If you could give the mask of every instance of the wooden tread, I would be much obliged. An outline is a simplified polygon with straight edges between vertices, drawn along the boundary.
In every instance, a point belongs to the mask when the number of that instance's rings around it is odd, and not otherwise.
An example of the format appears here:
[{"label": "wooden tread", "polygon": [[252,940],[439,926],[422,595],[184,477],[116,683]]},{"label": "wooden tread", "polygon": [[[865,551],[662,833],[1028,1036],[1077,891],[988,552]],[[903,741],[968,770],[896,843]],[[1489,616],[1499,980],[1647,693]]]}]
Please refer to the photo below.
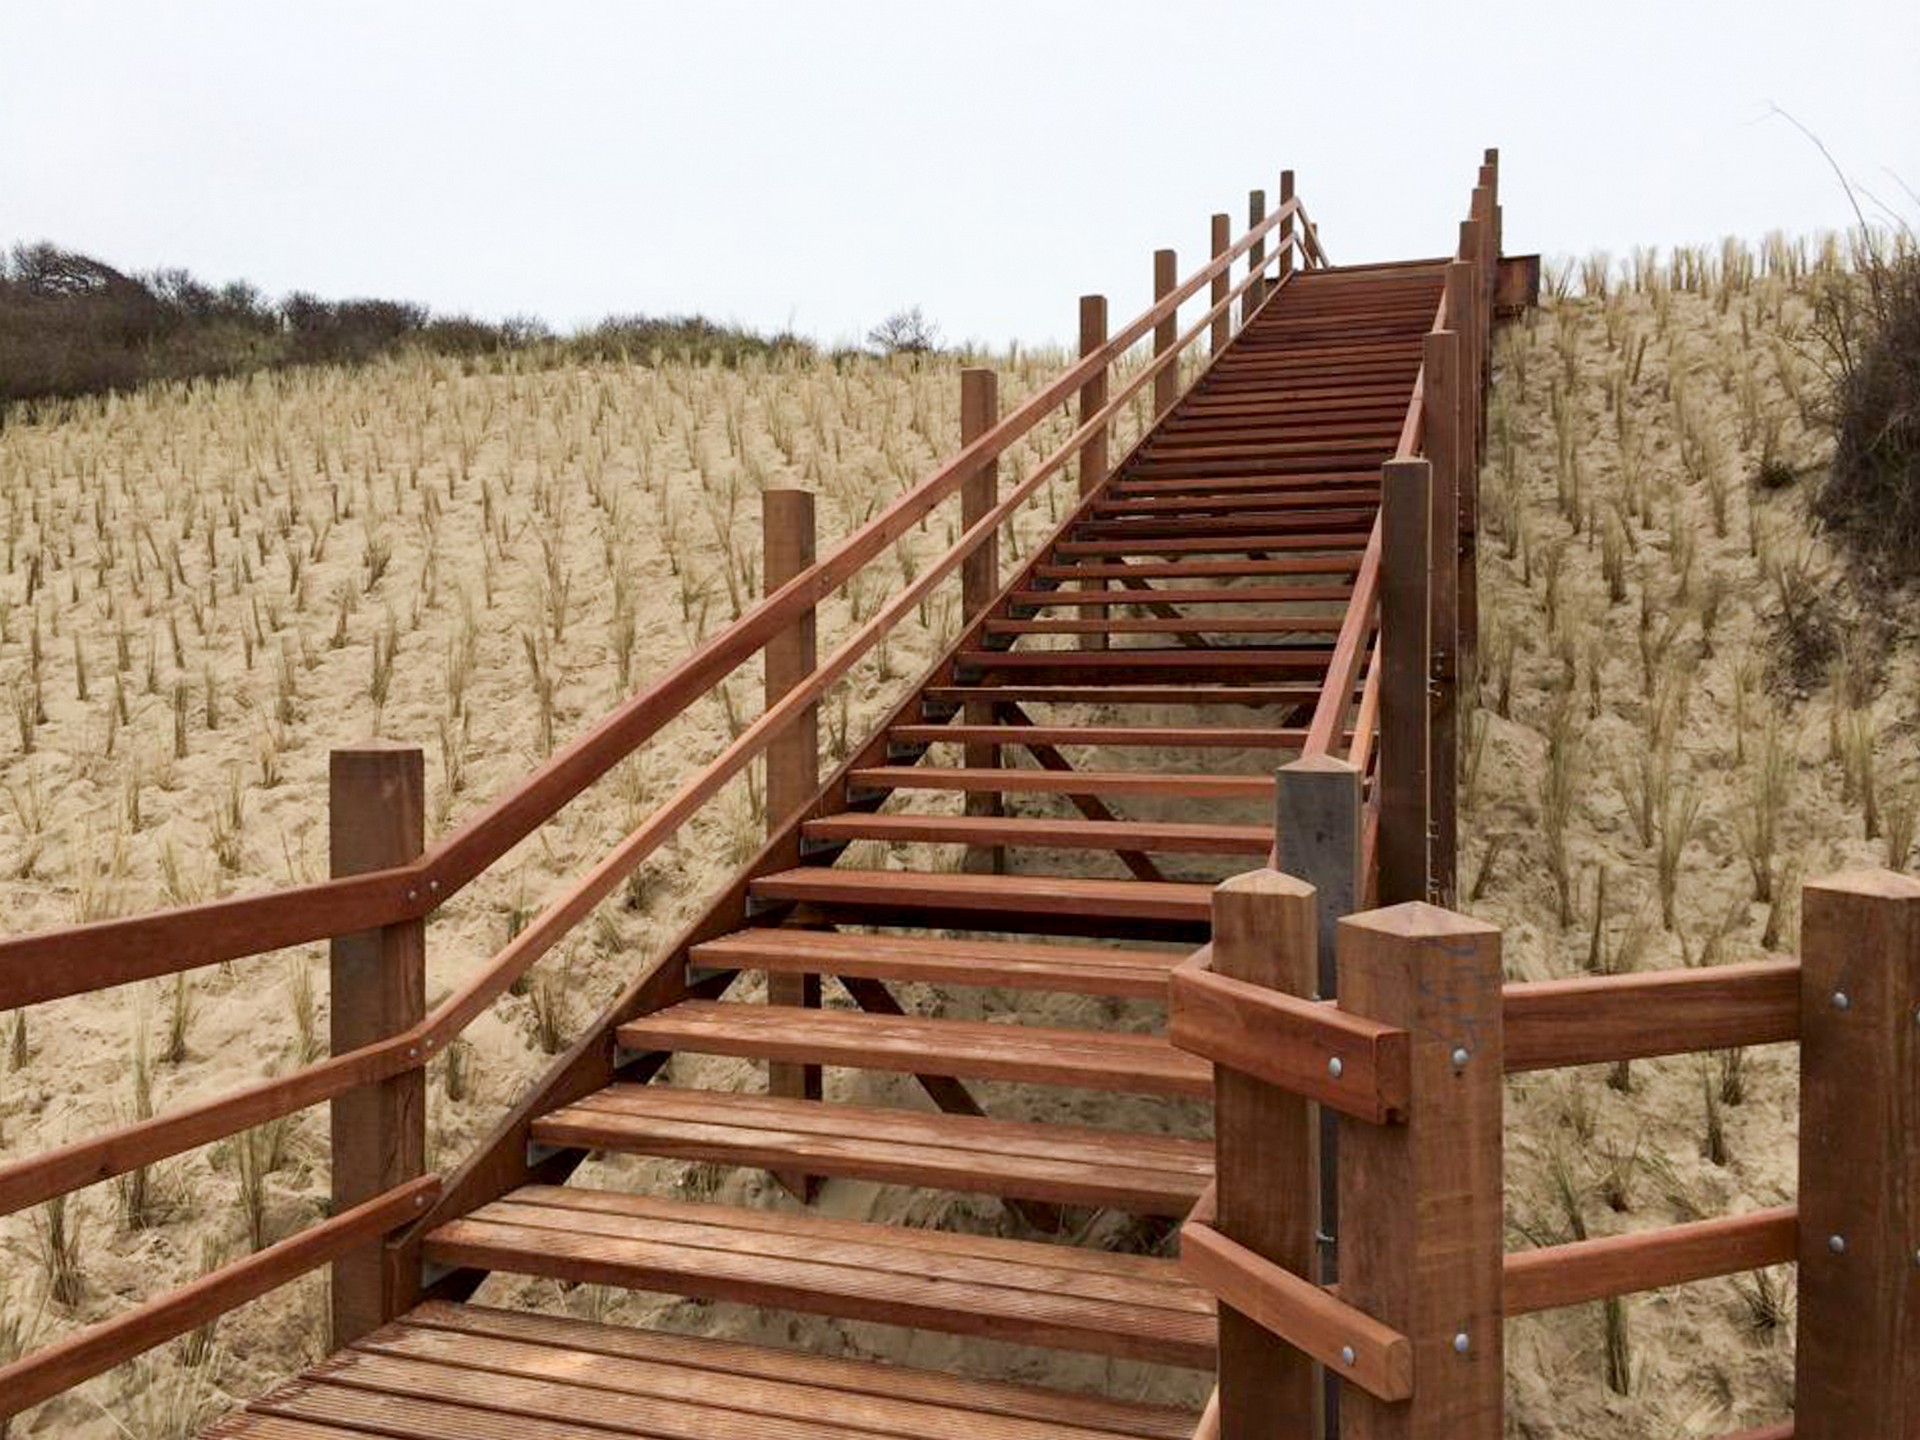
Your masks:
[{"label": "wooden tread", "polygon": [[1212,1142],[1119,1132],[1082,1126],[1043,1124],[726,1092],[684,1090],[655,1085],[614,1085],[535,1121],[531,1137],[541,1144],[833,1176],[1171,1216],[1187,1215],[1212,1175]]},{"label": "wooden tread", "polygon": [[1123,1032],[872,1014],[856,1011],[693,1000],[680,1003],[623,1024],[617,1033],[622,1047],[641,1052],[683,1052],[899,1072],[1197,1098],[1212,1096],[1212,1073],[1208,1062],[1174,1049],[1163,1037]]},{"label": "wooden tread", "polygon": [[1024,915],[1038,908],[1070,916],[1209,923],[1213,886],[1203,883],[1097,879],[1043,875],[1004,875],[851,869],[817,865],[773,873],[750,880],[750,893],[760,899],[799,902],[821,907],[874,905],[886,909],[975,910],[1008,915]]},{"label": "wooden tread", "polygon": [[422,1248],[428,1262],[798,1310],[1044,1347],[1069,1349],[1196,1368],[1213,1365],[1215,1322],[1211,1297],[1181,1279],[1176,1261],[1043,1244],[579,1189],[531,1186],[429,1233]]},{"label": "wooden tread", "polygon": [[1132,771],[1063,771],[1014,768],[976,768],[919,765],[863,768],[848,772],[852,786],[883,790],[944,790],[997,793],[1033,792],[1074,795],[1129,794],[1211,799],[1270,797],[1275,783],[1270,775],[1168,774]]},{"label": "wooden tread", "polygon": [[1022,1385],[976,1380],[876,1361],[824,1358],[796,1351],[520,1312],[434,1302],[419,1307],[205,1432],[209,1440],[360,1440],[372,1434],[404,1440],[604,1440],[622,1436],[669,1437],[673,1440],[924,1440],[928,1437],[976,1437],[980,1440],[1188,1440],[1198,1419],[1191,1412]]},{"label": "wooden tread", "polygon": [[997,725],[956,723],[943,725],[899,725],[887,732],[892,738],[911,744],[972,743],[1169,748],[1297,749],[1304,743],[1306,731],[1300,728],[1267,729],[1219,726],[1164,727]]},{"label": "wooden tread", "polygon": [[801,830],[807,838],[835,842],[866,840],[907,843],[1201,854],[1266,855],[1274,842],[1268,826],[1140,821],[1103,821],[994,816],[846,813],[805,822]]},{"label": "wooden tread", "polygon": [[986,987],[1164,1001],[1170,971],[1191,953],[1185,949],[1163,951],[1025,942],[947,939],[929,937],[756,927],[693,946],[689,958],[695,966],[717,970],[759,970],[772,973],[832,975],[887,981],[910,981],[958,987]]}]

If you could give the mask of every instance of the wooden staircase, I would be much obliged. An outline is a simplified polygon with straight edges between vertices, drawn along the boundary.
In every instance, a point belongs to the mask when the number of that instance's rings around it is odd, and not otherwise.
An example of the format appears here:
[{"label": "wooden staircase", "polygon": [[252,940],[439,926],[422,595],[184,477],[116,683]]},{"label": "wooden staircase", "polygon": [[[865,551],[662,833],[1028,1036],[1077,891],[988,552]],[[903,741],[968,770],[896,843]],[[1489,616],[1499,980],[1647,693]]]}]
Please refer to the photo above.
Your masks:
[{"label": "wooden staircase", "polygon": [[[1376,518],[1382,463],[1393,456],[1445,275],[1438,261],[1295,272],[969,630],[906,704],[796,818],[616,1025],[502,1133],[527,1146],[527,1184],[436,1223],[417,1239],[435,1297],[210,1432],[250,1440],[334,1440],[338,1437],[948,1436],[1011,1440],[1192,1435],[1193,1413],[880,1365],[458,1304],[488,1272],[600,1284],[1205,1370],[1215,1362],[1214,1302],[1164,1254],[1113,1254],[1034,1227],[1071,1206],[1183,1217],[1209,1183],[1213,1144],[1181,1117],[1211,1096],[1211,1066],[1170,1046],[1161,1030],[1061,1025],[1059,996],[1096,997],[1115,1011],[1164,998],[1169,970],[1208,936],[1211,885],[1269,854],[1275,766],[1300,752]],[[834,1219],[796,1202],[768,1209],[551,1184],[591,1152],[1001,1196],[1017,1235],[974,1235]],[[663,1083],[668,1055],[735,1057],[817,1075],[816,1067],[917,1076],[931,1109],[729,1090]],[[1155,1134],[1081,1124],[1088,1092],[1164,1098],[1171,1109]],[[980,991],[989,1019],[916,1012],[896,985]],[[825,982],[819,1008],[760,1000],[750,976]],[[1022,1087],[1023,1119],[994,1117],[971,1083]],[[918,869],[871,868],[874,846],[909,847]]]}]

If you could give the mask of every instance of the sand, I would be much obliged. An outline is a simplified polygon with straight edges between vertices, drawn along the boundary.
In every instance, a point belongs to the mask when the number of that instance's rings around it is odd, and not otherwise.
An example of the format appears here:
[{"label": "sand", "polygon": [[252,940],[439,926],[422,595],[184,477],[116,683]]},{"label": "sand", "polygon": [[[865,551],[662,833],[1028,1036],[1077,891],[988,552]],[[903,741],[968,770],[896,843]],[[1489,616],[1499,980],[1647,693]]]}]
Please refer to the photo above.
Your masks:
[{"label": "sand", "polygon": [[[439,834],[521,777],[546,748],[529,648],[553,683],[553,734],[564,740],[617,700],[624,634],[635,688],[728,619],[757,569],[757,493],[766,484],[802,483],[821,494],[822,548],[925,471],[957,438],[958,381],[951,361],[725,372],[667,362],[537,372],[414,361],[145,394],[0,433],[0,481],[10,512],[0,675],[28,697],[36,623],[45,721],[4,759],[0,892],[20,932],[325,874],[325,748],[377,735],[426,748],[430,834]],[[1755,392],[1780,414],[1783,453],[1816,467],[1821,453],[1774,374],[1773,334],[1804,322],[1804,305],[1761,282],[1742,295],[1672,295],[1662,336],[1651,296],[1558,301],[1503,346],[1496,380],[1513,443],[1491,454],[1482,574],[1491,653],[1515,636],[1507,715],[1493,713],[1500,667],[1489,665],[1484,743],[1466,803],[1463,885],[1503,836],[1474,911],[1502,925],[1513,976],[1572,974],[1587,962],[1597,870],[1607,870],[1606,945],[1646,967],[1753,957],[1767,922],[1736,840],[1743,767],[1732,758],[1734,676],[1748,668],[1748,761],[1767,710],[1781,714],[1798,756],[1781,853],[1803,875],[1883,857],[1828,756],[1825,676],[1799,695],[1769,684],[1777,603],[1750,548],[1743,414]],[[1700,1155],[1705,1103],[1698,1061],[1641,1062],[1623,1094],[1598,1071],[1532,1077],[1511,1087],[1509,1244],[1565,1238],[1548,1179],[1558,1150],[1593,1234],[1780,1202],[1792,1191],[1794,1054],[1769,1049],[1746,1058],[1744,1100],[1724,1106],[1725,1164]],[[325,1042],[325,967],[319,946],[193,973],[184,1059],[168,1062],[171,986],[142,985],[35,1008],[24,1062],[0,1089],[0,1157],[30,1155],[130,1115],[136,1030],[144,1037],[159,1111],[298,1064],[303,989]],[[1598,1307],[1515,1322],[1508,1331],[1514,1433],[1532,1436],[1714,1435],[1785,1409],[1792,1338],[1752,1328],[1753,1305],[1722,1281],[1629,1301],[1632,1376],[1624,1396],[1606,1388]],[[760,831],[747,785],[737,784],[644,869],[642,882],[541,965],[534,994],[506,997],[468,1032],[470,1093],[456,1102],[435,1065],[430,1159],[450,1167],[545,1066],[536,998],[556,997],[569,1036],[711,896]],[[76,1199],[86,1295],[74,1309],[44,1304],[30,1216],[0,1220],[0,1316],[30,1323],[37,1343],[115,1311],[248,1245],[230,1145],[161,1166],[150,1226],[128,1230],[113,1185]],[[434,917],[428,937],[433,996],[472,973],[528,914],[756,712],[759,680],[748,666],[725,706],[704,703]],[[223,1320],[204,1355],[170,1346],[17,1422],[17,1435],[177,1435],[324,1350],[324,1286],[318,1276]],[[1200,1377],[842,1322],[498,1279],[489,1298],[1197,1404]],[[1700,653],[1699,596],[1724,575],[1711,656],[1700,654],[1675,747],[1703,802],[1678,878],[1678,934],[1661,928],[1651,852],[1636,839],[1614,772],[1645,725],[1637,614],[1645,583],[1657,618],[1674,608],[1669,513],[1697,551],[1674,653]],[[1572,535],[1558,503],[1551,379],[1573,355],[1581,485],[1603,513],[1624,482],[1605,380],[1632,351],[1628,330],[1652,337],[1628,402],[1645,438],[1653,527],[1633,534],[1626,601],[1607,605],[1598,542]],[[1561,929],[1538,819],[1547,727],[1566,669],[1539,628],[1549,549],[1564,538],[1557,603],[1572,616],[1579,770],[1567,836],[1575,923]],[[829,760],[891,704],[955,624],[950,602],[919,617],[825,707]],[[836,1215],[1019,1233],[998,1202],[836,1181],[821,1203]],[[321,1112],[295,1118],[267,1188],[269,1238],[324,1213],[327,1130]],[[1913,636],[1893,628],[1875,693],[1881,787],[1915,783]],[[987,1087],[997,1112],[1195,1134],[1203,1119],[1182,1106]],[[780,1204],[761,1173],[618,1161],[587,1166],[582,1182]],[[1151,1025],[1152,1007],[921,991],[905,998],[939,1013]],[[1730,483],[1728,536],[1714,535],[1709,484],[1685,478],[1665,385],[1674,372]],[[871,571],[857,601],[864,615],[954,533],[951,505]],[[1773,556],[1805,540],[1803,482],[1759,498]],[[1634,1154],[1632,1209],[1617,1214],[1594,1192],[1608,1152]],[[915,1104],[900,1077],[831,1073],[832,1095]],[[1080,1215],[1100,1244],[1165,1250],[1166,1229]],[[1048,375],[1060,357],[1001,358],[1003,404]],[[673,1077],[748,1086],[752,1066],[680,1058]],[[1066,502],[1060,485],[1018,527],[1008,558],[1026,553]],[[1828,580],[1844,618],[1863,611],[1836,563]],[[823,649],[856,618],[838,601],[823,612]],[[375,705],[376,645],[395,651],[384,705]],[[870,846],[865,864],[954,860]],[[1212,755],[1186,767],[1259,769],[1263,757]],[[1587,668],[1602,665],[1599,715],[1587,715]],[[175,759],[176,695],[183,685],[187,755]],[[471,673],[457,714],[449,694],[463,662]],[[241,823],[221,819],[237,775]],[[129,718],[109,720],[118,675]]]}]

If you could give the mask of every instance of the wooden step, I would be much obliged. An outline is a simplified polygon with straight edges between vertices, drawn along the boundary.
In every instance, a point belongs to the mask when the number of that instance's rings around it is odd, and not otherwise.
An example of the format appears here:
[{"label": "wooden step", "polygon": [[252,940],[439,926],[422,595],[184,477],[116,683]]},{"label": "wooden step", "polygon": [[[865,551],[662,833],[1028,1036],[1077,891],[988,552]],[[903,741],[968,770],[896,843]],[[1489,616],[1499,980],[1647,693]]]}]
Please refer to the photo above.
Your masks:
[{"label": "wooden step", "polygon": [[1170,517],[1142,516],[1094,519],[1077,524],[1071,533],[1083,539],[1196,536],[1220,538],[1309,531],[1324,533],[1371,527],[1377,508],[1371,504],[1358,507],[1297,508],[1206,517],[1187,515]]},{"label": "wooden step", "polygon": [[1183,605],[1259,605],[1301,603],[1342,603],[1349,599],[1352,590],[1344,584],[1326,583],[1283,586],[1145,588],[1024,590],[1011,593],[1011,604],[1036,608],[1067,607],[1110,607],[1156,604]]},{"label": "wooden step", "polygon": [[1324,674],[1332,648],[1322,643],[1259,647],[1216,645],[1205,648],[1114,647],[1103,651],[1044,650],[1002,651],[961,651],[958,657],[963,679],[974,682],[1001,675],[1030,681],[1138,683],[1142,682],[1217,681],[1235,677],[1253,681],[1269,681],[1291,676]]},{"label": "wooden step", "polygon": [[1313,684],[1224,686],[1058,685],[1003,684],[930,686],[921,697],[930,704],[998,703],[1127,707],[1235,705],[1252,708],[1315,704],[1321,691]]},{"label": "wooden step", "polygon": [[528,1186],[430,1233],[422,1247],[429,1262],[781,1308],[1203,1369],[1213,1364],[1215,1324],[1211,1297],[1181,1279],[1176,1262],[1050,1245],[579,1189]]},{"label": "wooden step", "polygon": [[[1336,633],[1343,627],[1342,615],[1269,614],[1262,616],[1204,617],[1196,616],[1138,618],[1131,617],[1011,620],[988,620],[984,632],[991,635],[1010,634],[1253,634],[1268,635]],[[1157,603],[1142,590],[1133,593],[1149,603]]]},{"label": "wooden step", "polygon": [[749,881],[750,894],[761,899],[800,902],[820,907],[875,906],[891,910],[979,911],[1018,917],[1040,910],[1056,914],[1120,920],[1140,919],[1205,924],[1210,916],[1212,886],[1204,883],[1098,879],[1044,875],[1006,875],[855,870],[821,865],[772,873]]},{"label": "wooden step", "polygon": [[974,768],[919,765],[913,766],[863,768],[849,772],[848,779],[853,787],[886,790],[947,790],[978,793],[1042,793],[1075,795],[1136,794],[1205,799],[1269,798],[1275,785],[1270,775],[1162,774],[1140,771],[1061,771],[1018,768]]},{"label": "wooden step", "polygon": [[1313,574],[1353,575],[1360,567],[1359,552],[1329,555],[1300,555],[1274,560],[1233,559],[1229,560],[1116,563],[1044,563],[1036,568],[1037,578],[1067,581],[1212,577],[1217,578],[1271,575],[1290,576]]},{"label": "wooden step", "polygon": [[534,1121],[531,1137],[540,1144],[918,1186],[1167,1216],[1186,1216],[1212,1175],[1212,1142],[1065,1125],[1014,1122],[981,1117],[659,1086],[615,1085]]},{"label": "wooden step", "polygon": [[834,842],[869,840],[906,844],[959,844],[979,846],[1169,853],[1267,855],[1274,839],[1267,826],[1136,821],[1109,821],[993,816],[848,813],[805,822],[802,833],[810,839]]},{"label": "wooden step", "polygon": [[958,988],[981,987],[1165,1001],[1169,972],[1188,957],[1191,949],[1147,950],[1110,947],[756,927],[692,946],[689,962],[701,968],[928,983]]},{"label": "wooden step", "polygon": [[1162,1037],[1132,1033],[875,1014],[857,1011],[687,1000],[622,1025],[618,1032],[621,1045],[637,1052],[682,1052],[897,1072],[1204,1099],[1211,1097],[1211,1065],[1175,1049]]},{"label": "wooden step", "polygon": [[1199,1417],[1190,1412],[1024,1385],[978,1380],[880,1362],[820,1357],[800,1351],[521,1312],[430,1301],[204,1433],[222,1440],[365,1440],[370,1434],[408,1440],[613,1440],[624,1435],[677,1440],[924,1440],[928,1437],[977,1437],[981,1440],[1189,1440]]},{"label": "wooden step", "polygon": [[1202,536],[1185,538],[1131,539],[1123,537],[1060,541],[1054,548],[1055,555],[1134,555],[1258,553],[1301,551],[1334,551],[1365,546],[1363,530],[1306,533],[1251,533],[1227,536]]},{"label": "wooden step", "polygon": [[899,725],[888,730],[889,737],[911,744],[966,743],[1060,746],[1268,749],[1297,749],[1305,742],[1306,730],[1297,728],[1264,729],[1221,726],[1165,727],[1022,725],[980,725],[956,723],[943,725]]}]

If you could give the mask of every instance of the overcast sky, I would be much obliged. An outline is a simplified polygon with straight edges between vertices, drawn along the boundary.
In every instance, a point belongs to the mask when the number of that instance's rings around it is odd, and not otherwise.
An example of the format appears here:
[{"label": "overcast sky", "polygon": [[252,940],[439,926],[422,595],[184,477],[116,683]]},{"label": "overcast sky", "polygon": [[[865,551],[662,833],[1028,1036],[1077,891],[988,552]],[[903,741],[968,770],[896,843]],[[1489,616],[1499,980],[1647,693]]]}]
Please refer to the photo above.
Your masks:
[{"label": "overcast sky", "polygon": [[489,316],[535,313],[563,327],[609,312],[687,313],[852,339],[887,312],[918,302],[952,339],[1045,341],[1072,335],[1078,293],[1106,290],[1117,321],[1146,303],[1154,246],[1176,246],[1184,270],[1203,253],[1212,210],[1245,218],[1247,193],[1290,165],[1335,261],[1405,257],[1450,249],[1483,146],[1501,147],[1508,250],[1571,253],[1845,225],[1846,201],[1815,150],[1768,107],[1778,103],[1819,133],[1854,178],[1914,219],[1920,187],[1920,3],[1910,0],[1380,5],[1186,0],[682,1],[678,3],[283,0],[0,0],[0,241],[49,238],[134,270],[179,264],[213,281],[246,277],[274,294],[379,295]]}]

